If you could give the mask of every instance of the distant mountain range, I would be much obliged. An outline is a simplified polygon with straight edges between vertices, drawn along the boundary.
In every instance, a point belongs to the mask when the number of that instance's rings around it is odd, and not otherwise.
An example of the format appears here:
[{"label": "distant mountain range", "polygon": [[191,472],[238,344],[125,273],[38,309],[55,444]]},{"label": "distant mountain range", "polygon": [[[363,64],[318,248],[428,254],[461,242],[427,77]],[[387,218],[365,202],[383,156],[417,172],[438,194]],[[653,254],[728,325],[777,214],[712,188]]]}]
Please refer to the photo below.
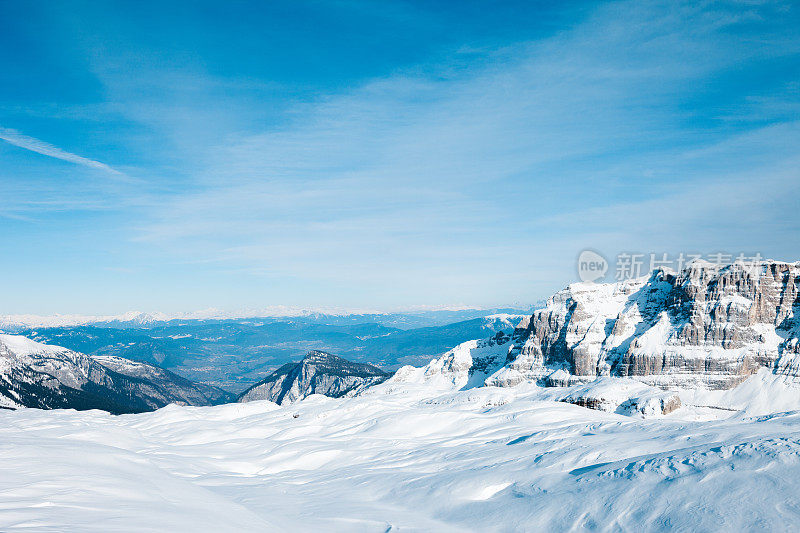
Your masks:
[{"label": "distant mountain range", "polygon": [[[408,364],[423,364],[466,340],[494,335],[498,331],[511,331],[526,314],[497,314],[472,318],[442,325],[437,322],[454,317],[462,317],[466,311],[439,311],[427,315],[309,316],[290,319],[269,318],[234,320],[193,320],[160,322],[134,327],[108,323],[81,326],[41,327],[15,330],[21,334],[40,342],[57,345],[94,356],[117,356],[166,368],[193,381],[207,383],[230,391],[241,392],[286,363],[300,360],[309,350],[323,350],[359,362],[367,362],[389,370]],[[415,327],[423,322],[425,327]]]},{"label": "distant mountain range", "polygon": [[146,327],[169,320],[168,316],[160,313],[153,314],[134,311],[119,315],[107,316],[59,315],[46,316],[32,315],[0,315],[0,330],[9,333],[15,333],[29,328],[40,327],[70,327],[88,325],[95,325],[107,327],[116,327],[135,328]]},{"label": "distant mountain range", "polygon": [[375,323],[405,329],[441,325],[500,313],[526,313],[534,309],[506,308],[448,308],[402,312],[358,312],[339,310],[309,310],[279,306],[261,310],[238,312],[225,312],[213,309],[172,315],[159,312],[152,313],[137,311],[132,311],[117,315],[0,315],[0,332],[15,333],[33,328],[44,328],[90,326],[118,328],[144,328],[209,321],[237,321],[257,319],[261,321],[281,321],[288,320],[331,325],[351,325],[367,323]]}]

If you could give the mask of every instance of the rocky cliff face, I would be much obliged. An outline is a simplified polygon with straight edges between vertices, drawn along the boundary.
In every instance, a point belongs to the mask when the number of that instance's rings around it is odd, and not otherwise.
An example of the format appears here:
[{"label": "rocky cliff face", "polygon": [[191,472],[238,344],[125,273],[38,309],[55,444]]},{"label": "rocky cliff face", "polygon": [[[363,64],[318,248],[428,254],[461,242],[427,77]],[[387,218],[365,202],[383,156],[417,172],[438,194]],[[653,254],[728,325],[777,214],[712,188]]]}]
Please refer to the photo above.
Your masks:
[{"label": "rocky cliff face", "polygon": [[259,400],[269,400],[279,404],[291,403],[302,399],[312,394],[320,394],[332,397],[340,397],[352,392],[356,392],[372,385],[385,381],[391,375],[372,365],[352,362],[322,351],[313,351],[308,353],[302,361],[284,365],[266,378],[243,393],[237,401],[244,402]]},{"label": "rocky cliff face", "polygon": [[461,388],[483,385],[512,386],[526,381],[549,386],[570,386],[590,382],[599,377],[623,377],[665,389],[695,388],[728,390],[764,366],[777,374],[800,377],[800,264],[769,261],[755,264],[735,264],[720,268],[705,262],[692,263],[682,271],[656,270],[646,277],[612,284],[576,283],[555,294],[544,307],[521,321],[512,335],[501,338],[465,343],[421,369],[403,368],[398,371],[393,381],[438,382]]},{"label": "rocky cliff face", "polygon": [[509,349],[506,366],[488,379],[489,384],[512,385],[524,380],[548,381],[559,377],[569,383],[590,380],[598,376],[630,377],[649,384],[665,387],[694,387],[725,389],[734,386],[763,366],[778,372],[800,377],[800,352],[797,344],[800,327],[800,263],[762,262],[755,265],[734,264],[720,269],[708,263],[697,262],[678,273],[657,269],[649,277],[612,284],[574,284],[554,295],[543,308],[521,323],[515,333],[515,344]]},{"label": "rocky cliff face", "polygon": [[149,411],[173,403],[196,405],[209,405],[233,400],[228,393],[208,386],[196,384],[160,368],[119,358],[95,358],[65,348],[38,343],[21,336],[0,334],[0,406],[9,408],[26,407],[45,408],[102,409],[116,414]]}]

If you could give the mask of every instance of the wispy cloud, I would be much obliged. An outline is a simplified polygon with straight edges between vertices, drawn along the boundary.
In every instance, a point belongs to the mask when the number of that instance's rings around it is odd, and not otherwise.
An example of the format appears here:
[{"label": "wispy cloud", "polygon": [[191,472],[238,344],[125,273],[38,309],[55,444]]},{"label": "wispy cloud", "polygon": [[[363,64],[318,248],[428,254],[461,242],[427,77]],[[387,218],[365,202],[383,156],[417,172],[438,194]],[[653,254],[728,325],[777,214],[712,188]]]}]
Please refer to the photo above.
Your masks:
[{"label": "wispy cloud", "polygon": [[[611,215],[643,202],[676,210],[675,189],[704,190],[717,188],[734,174],[764,168],[763,158],[782,159],[793,152],[783,146],[798,139],[796,129],[762,131],[759,150],[750,138],[735,152],[714,148],[738,133],[721,123],[709,128],[697,127],[690,114],[706,113],[708,122],[716,122],[715,111],[708,102],[686,104],[705,95],[696,90],[736,63],[747,64],[755,57],[750,47],[739,44],[741,17],[685,4],[673,10],[628,1],[601,9],[584,23],[542,41],[517,43],[485,52],[479,59],[454,72],[445,64],[403,70],[346,92],[296,107],[288,126],[251,135],[230,135],[200,160],[197,189],[170,199],[145,224],[145,240],[163,242],[171,249],[246,265],[253,264],[274,274],[364,280],[380,272],[376,285],[413,270],[418,279],[436,279],[439,286],[451,283],[457,269],[468,283],[478,284],[488,269],[515,277],[523,265],[568,264],[578,246],[586,246],[589,209],[604,209],[589,226],[605,233],[618,232],[609,245],[660,229],[658,221],[643,216],[627,227]],[[798,45],[781,42],[760,50],[766,56],[785,54]],[[546,224],[549,219],[567,211],[575,225]],[[681,246],[694,245],[698,239],[689,231],[681,232]],[[710,231],[718,241],[728,235],[719,226]],[[738,207],[733,198],[719,210]]]},{"label": "wispy cloud", "polygon": [[23,134],[16,130],[9,128],[0,127],[0,138],[8,143],[21,148],[47,156],[117,175],[122,175],[122,173],[104,163],[94,160],[72,153],[66,151],[58,147],[38,139]]},{"label": "wispy cloud", "polygon": [[[362,298],[399,298],[384,287],[405,279],[414,279],[410,299],[423,302],[428,293],[447,301],[468,293],[478,301],[513,298],[521,285],[526,296],[543,295],[572,277],[570,266],[578,249],[591,245],[610,252],[626,247],[669,246],[668,250],[726,246],[788,255],[792,252],[765,228],[774,202],[798,174],[774,169],[794,152],[786,146],[798,139],[796,128],[763,128],[763,123],[747,124],[740,130],[727,127],[708,102],[686,103],[705,96],[690,87],[704,85],[737,62],[748,65],[753,52],[735,41],[737,22],[716,13],[684,6],[680,13],[626,3],[601,10],[585,23],[543,41],[520,43],[485,52],[481,59],[457,72],[432,67],[401,71],[344,93],[299,106],[286,128],[230,137],[210,151],[197,175],[200,188],[166,203],[146,224],[147,239],[162,242],[176,253],[222,260],[221,264],[258,268],[267,277],[317,281],[317,286],[343,285]],[[761,192],[746,176],[767,175],[775,186]],[[700,128],[689,114],[705,113],[713,127]],[[783,43],[761,50],[765,55],[785,53],[789,47]]]}]

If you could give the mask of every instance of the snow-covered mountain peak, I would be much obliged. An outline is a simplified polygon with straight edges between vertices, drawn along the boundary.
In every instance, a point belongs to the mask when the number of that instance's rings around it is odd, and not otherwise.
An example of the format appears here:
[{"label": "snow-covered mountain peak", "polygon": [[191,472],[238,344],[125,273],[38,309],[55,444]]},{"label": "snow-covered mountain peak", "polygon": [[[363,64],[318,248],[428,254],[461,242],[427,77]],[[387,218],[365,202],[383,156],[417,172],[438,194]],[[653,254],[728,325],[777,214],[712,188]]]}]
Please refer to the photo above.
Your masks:
[{"label": "snow-covered mountain peak", "polygon": [[339,362],[344,360],[333,355],[327,352],[322,351],[318,350],[312,350],[305,355],[302,360],[306,364],[336,364]]},{"label": "snow-covered mountain peak", "polygon": [[67,349],[62,347],[40,343],[22,335],[0,334],[0,344],[6,347],[8,352],[10,352],[17,356],[28,356],[36,354],[57,353],[68,351]]},{"label": "snow-covered mountain peak", "polygon": [[388,380],[377,388],[387,391],[395,391],[409,387],[422,390],[426,394],[435,394],[445,390],[459,390],[483,386],[486,378],[502,367],[506,361],[509,350],[513,345],[512,337],[501,331],[492,338],[468,341],[458,345],[441,356],[432,360],[423,367],[406,366],[401,368]]}]

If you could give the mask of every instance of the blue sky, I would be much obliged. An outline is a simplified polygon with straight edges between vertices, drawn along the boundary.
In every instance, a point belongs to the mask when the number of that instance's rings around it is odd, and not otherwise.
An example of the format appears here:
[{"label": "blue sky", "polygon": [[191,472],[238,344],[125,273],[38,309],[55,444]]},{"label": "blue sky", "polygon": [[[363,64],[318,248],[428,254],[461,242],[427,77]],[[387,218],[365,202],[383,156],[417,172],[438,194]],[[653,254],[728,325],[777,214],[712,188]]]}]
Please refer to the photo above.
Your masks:
[{"label": "blue sky", "polygon": [[3,281],[0,313],[114,313],[135,309],[177,312],[213,307],[230,310],[278,305],[393,310],[412,306],[529,304],[575,280],[575,257],[587,246],[612,256],[620,251],[757,253],[783,260],[800,260],[800,6],[792,2],[674,2],[564,3],[542,2],[0,2],[0,276]]}]

